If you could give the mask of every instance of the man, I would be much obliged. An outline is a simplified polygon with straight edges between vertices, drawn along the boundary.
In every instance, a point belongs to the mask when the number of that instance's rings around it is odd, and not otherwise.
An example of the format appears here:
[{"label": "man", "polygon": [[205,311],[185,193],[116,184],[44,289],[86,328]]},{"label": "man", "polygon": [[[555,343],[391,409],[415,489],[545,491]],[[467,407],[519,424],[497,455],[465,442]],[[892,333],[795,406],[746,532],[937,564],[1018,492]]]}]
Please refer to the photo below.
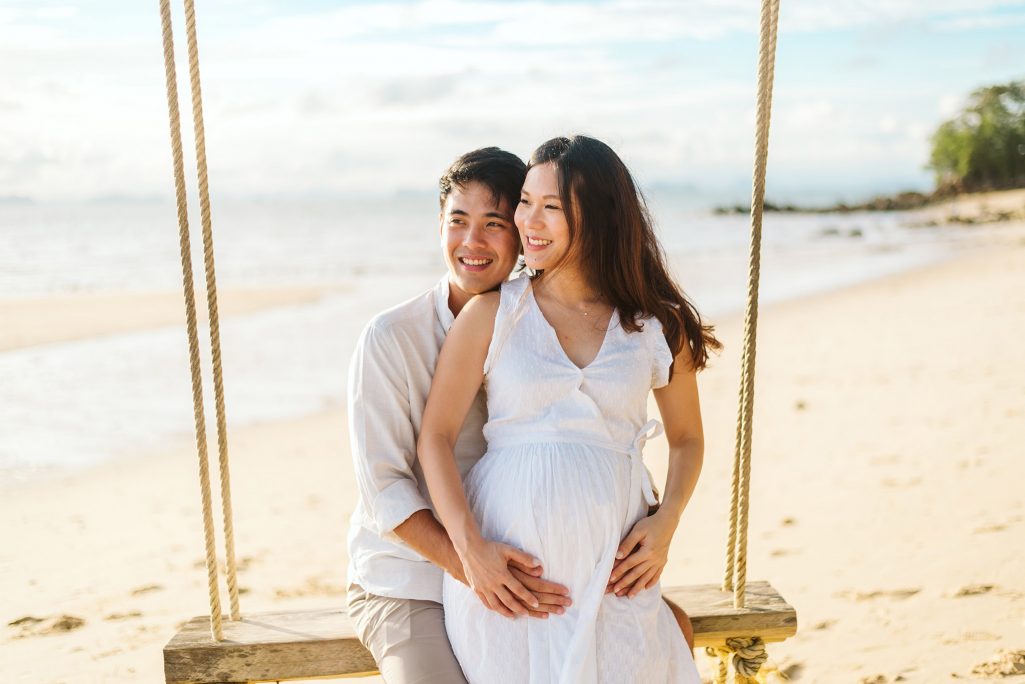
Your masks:
[{"label": "man", "polygon": [[[512,219],[525,175],[525,165],[518,157],[493,147],[473,151],[458,158],[440,179],[440,235],[448,273],[432,290],[376,316],[363,331],[352,360],[348,396],[351,448],[361,497],[349,525],[349,611],[360,640],[373,654],[388,684],[411,682],[456,684],[465,680],[449,645],[444,626],[441,591],[443,572],[465,582],[462,565],[447,534],[433,514],[421,469],[416,459],[416,442],[435,364],[447,331],[465,303],[477,294],[495,289],[510,275],[519,255],[519,237]],[[510,555],[509,570],[522,584],[519,614],[542,618],[571,604],[564,587],[540,578],[541,569],[529,567],[529,554]],[[482,431],[486,417],[483,394],[478,396],[462,429],[454,452],[462,475],[486,452]]]}]

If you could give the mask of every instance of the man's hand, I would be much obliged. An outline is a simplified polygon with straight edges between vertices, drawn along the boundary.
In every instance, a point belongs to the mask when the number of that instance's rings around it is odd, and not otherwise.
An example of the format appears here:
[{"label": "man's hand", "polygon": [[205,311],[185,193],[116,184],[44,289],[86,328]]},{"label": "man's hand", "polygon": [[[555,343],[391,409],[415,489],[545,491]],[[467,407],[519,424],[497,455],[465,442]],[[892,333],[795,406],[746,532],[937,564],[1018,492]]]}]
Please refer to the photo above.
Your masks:
[{"label": "man's hand", "polygon": [[510,563],[510,571],[537,599],[539,606],[535,608],[524,605],[531,617],[546,619],[550,613],[562,615],[567,607],[573,604],[568,594],[568,588],[541,578],[542,567],[539,566],[523,570],[514,563]]}]

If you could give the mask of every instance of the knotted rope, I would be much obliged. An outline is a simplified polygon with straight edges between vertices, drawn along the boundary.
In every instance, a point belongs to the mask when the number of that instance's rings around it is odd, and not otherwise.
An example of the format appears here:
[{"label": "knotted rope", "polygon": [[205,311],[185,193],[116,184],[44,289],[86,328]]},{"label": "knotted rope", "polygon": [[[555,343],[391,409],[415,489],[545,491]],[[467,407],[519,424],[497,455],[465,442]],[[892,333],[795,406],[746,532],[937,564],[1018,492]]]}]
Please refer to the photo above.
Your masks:
[{"label": "knotted rope", "polygon": [[728,666],[732,655],[732,661],[735,673],[735,684],[754,684],[758,673],[768,656],[765,650],[765,645],[760,637],[739,637],[726,639],[725,646],[707,647],[705,652],[710,656],[718,658],[718,667],[716,679],[716,684],[727,684]]},{"label": "knotted rope", "polygon": [[[212,635],[215,640],[222,640],[221,612],[212,507],[196,308],[185,181],[170,0],[160,0],[167,97],[175,186],[190,362],[195,426],[200,478]],[[206,279],[216,403],[222,504],[226,551],[226,570],[231,606],[231,618],[236,620],[240,618],[233,533],[220,345],[207,172],[194,8],[192,0],[185,0],[186,22],[188,40],[194,123],[206,273]]]}]

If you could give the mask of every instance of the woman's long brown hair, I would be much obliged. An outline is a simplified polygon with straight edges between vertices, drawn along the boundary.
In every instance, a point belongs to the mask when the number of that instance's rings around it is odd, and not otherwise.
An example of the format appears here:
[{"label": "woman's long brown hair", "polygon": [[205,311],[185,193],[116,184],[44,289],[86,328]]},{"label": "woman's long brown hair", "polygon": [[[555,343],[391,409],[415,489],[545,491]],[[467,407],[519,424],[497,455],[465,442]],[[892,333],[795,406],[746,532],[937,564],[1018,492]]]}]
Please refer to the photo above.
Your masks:
[{"label": "woman's long brown hair", "polygon": [[643,326],[638,320],[652,315],[662,323],[664,334],[675,358],[688,346],[693,369],[700,370],[706,366],[710,352],[720,350],[722,345],[714,336],[712,326],[703,323],[699,313],[670,275],[665,254],[655,234],[652,221],[643,198],[624,163],[608,145],[593,138],[577,135],[571,138],[559,137],[545,142],[532,153],[527,169],[547,162],[556,166],[562,203],[570,229],[570,244],[567,253],[575,253],[590,286],[619,311],[620,320],[627,331],[636,332]]}]

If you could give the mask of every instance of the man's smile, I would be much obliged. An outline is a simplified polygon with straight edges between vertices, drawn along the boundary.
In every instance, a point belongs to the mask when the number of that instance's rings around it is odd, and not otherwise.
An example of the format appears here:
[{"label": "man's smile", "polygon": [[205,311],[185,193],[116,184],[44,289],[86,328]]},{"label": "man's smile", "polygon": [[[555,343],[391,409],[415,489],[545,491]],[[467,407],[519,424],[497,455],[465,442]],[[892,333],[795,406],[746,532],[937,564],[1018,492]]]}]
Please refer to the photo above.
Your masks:
[{"label": "man's smile", "polygon": [[479,272],[484,270],[493,263],[494,259],[489,257],[469,256],[461,256],[457,259],[463,267],[472,272]]}]

